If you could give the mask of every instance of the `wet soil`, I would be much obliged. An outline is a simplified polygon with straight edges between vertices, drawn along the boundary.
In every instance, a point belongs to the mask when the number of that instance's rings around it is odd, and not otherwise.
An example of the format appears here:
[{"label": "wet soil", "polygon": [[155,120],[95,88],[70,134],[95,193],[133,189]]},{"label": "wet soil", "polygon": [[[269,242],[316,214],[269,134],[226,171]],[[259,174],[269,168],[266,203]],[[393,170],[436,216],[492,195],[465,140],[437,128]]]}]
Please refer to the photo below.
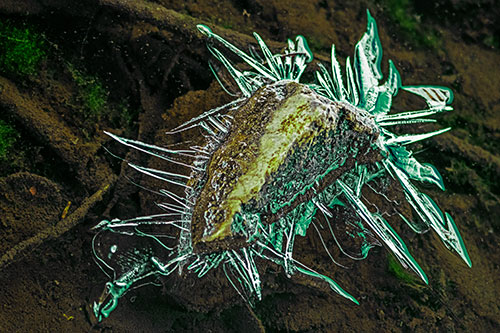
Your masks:
[{"label": "wet soil", "polygon": [[[284,331],[331,332],[343,331],[492,332],[500,330],[500,125],[500,42],[499,29],[500,6],[494,1],[484,1],[480,6],[471,1],[407,1],[402,5],[392,1],[351,3],[327,1],[225,1],[115,0],[85,1],[6,0],[0,3],[0,20],[37,30],[44,38],[47,55],[35,74],[25,75],[0,69],[0,119],[20,133],[6,157],[0,160],[0,332],[182,332],[201,331],[224,332]],[[255,44],[250,33],[257,30],[275,51],[281,49],[286,38],[304,34],[319,61],[328,62],[330,44],[334,42],[340,59],[351,54],[366,25],[366,7],[376,19],[384,52],[383,69],[386,74],[388,58],[393,60],[405,84],[433,84],[451,87],[455,94],[454,111],[438,116],[439,126],[452,126],[454,130],[412,148],[420,160],[434,164],[444,177],[446,192],[422,187],[436,202],[453,216],[468,249],[473,265],[470,269],[457,256],[447,250],[435,234],[416,235],[401,223],[395,227],[429,278],[429,285],[394,273],[393,262],[384,247],[373,249],[367,259],[342,270],[328,259],[316,234],[298,238],[296,248],[298,259],[332,278],[360,301],[359,307],[328,290],[322,283],[299,276],[288,279],[278,267],[262,262],[264,298],[251,309],[241,300],[219,269],[200,279],[189,275],[169,277],[163,288],[149,286],[129,292],[109,318],[97,324],[90,308],[108,279],[93,261],[91,248],[92,226],[104,218],[124,218],[154,213],[155,196],[128,182],[127,177],[147,186],[152,181],[138,178],[106,149],[133,162],[155,167],[159,162],[115,144],[103,134],[104,130],[149,142],[166,143],[162,133],[199,114],[232,100],[218,85],[208,67],[209,54],[195,25],[202,22],[243,49]],[[101,83],[105,98],[99,112],[93,112],[90,89]],[[401,92],[395,100],[395,110],[415,109],[415,100]]]}]

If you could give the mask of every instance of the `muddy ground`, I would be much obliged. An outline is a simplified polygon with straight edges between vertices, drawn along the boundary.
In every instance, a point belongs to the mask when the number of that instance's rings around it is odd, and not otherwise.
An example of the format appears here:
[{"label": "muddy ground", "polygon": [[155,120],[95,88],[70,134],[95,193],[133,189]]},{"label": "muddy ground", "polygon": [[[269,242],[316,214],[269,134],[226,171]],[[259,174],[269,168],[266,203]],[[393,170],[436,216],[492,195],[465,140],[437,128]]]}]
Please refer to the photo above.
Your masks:
[{"label": "muddy ground", "polygon": [[[0,237],[0,332],[93,332],[290,331],[329,332],[344,331],[491,332],[500,330],[500,155],[500,6],[494,1],[484,1],[479,5],[472,1],[364,1],[349,5],[339,1],[248,1],[93,0],[77,1],[45,0],[5,0],[0,2]],[[367,259],[343,270],[331,263],[313,234],[297,241],[297,253],[303,260],[333,278],[361,302],[358,307],[316,282],[296,276],[289,280],[277,266],[263,265],[264,298],[252,309],[245,305],[218,270],[200,280],[187,276],[166,281],[164,288],[146,287],[129,292],[109,318],[97,324],[90,308],[99,295],[107,279],[94,262],[91,253],[92,226],[104,218],[125,218],[150,213],[152,197],[127,180],[130,171],[101,147],[139,163],[148,163],[144,156],[110,143],[103,130],[150,142],[162,140],[161,133],[200,113],[232,100],[216,83],[208,67],[205,41],[194,25],[204,23],[240,47],[255,43],[250,33],[257,30],[275,51],[280,49],[287,37],[304,34],[319,61],[328,62],[330,43],[335,43],[338,56],[345,60],[366,28],[366,7],[377,21],[384,54],[383,69],[386,74],[388,58],[393,60],[405,84],[435,84],[453,88],[455,111],[437,116],[440,126],[452,126],[454,130],[413,148],[421,161],[433,163],[442,173],[447,191],[425,188],[439,205],[454,216],[473,262],[471,270],[431,232],[416,236],[402,225],[396,228],[429,278],[429,286],[404,273],[384,248],[373,249]],[[397,106],[410,104],[402,93]]]}]

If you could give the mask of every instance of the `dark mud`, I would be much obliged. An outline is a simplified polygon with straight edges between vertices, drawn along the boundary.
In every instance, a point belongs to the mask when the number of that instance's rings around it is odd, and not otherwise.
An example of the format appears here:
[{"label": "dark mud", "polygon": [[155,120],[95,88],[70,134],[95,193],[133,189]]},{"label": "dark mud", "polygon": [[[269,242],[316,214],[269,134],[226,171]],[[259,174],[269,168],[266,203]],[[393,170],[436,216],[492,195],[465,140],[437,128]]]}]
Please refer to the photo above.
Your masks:
[{"label": "dark mud", "polygon": [[[0,118],[18,133],[5,158],[0,156],[0,332],[79,332],[300,331],[348,331],[487,332],[500,330],[500,156],[500,42],[499,29],[500,6],[491,0],[478,5],[471,1],[402,1],[362,2],[357,5],[326,1],[131,1],[103,0],[99,1],[9,0],[0,2],[0,20],[38,33],[44,41],[44,58],[35,73],[25,74],[0,66]],[[192,117],[231,100],[214,81],[207,65],[208,53],[195,24],[204,23],[242,48],[253,42],[251,32],[258,31],[273,49],[281,49],[286,38],[302,33],[319,59],[326,62],[333,42],[341,59],[351,53],[365,28],[367,7],[376,19],[384,52],[383,70],[392,58],[405,84],[437,84],[453,88],[455,111],[439,116],[439,126],[452,126],[454,130],[413,148],[420,160],[435,164],[444,177],[447,192],[425,188],[441,207],[453,215],[474,263],[471,270],[433,234],[415,235],[401,223],[396,228],[429,278],[429,286],[399,272],[384,248],[374,249],[366,260],[356,263],[349,269],[340,269],[329,261],[316,234],[297,240],[297,256],[307,264],[332,277],[361,302],[358,307],[330,291],[323,283],[298,276],[288,280],[278,266],[262,264],[264,298],[252,310],[241,301],[219,269],[200,280],[190,275],[168,278],[163,288],[147,287],[129,292],[109,318],[97,325],[91,311],[92,302],[98,297],[107,278],[92,260],[90,228],[103,218],[124,218],[153,212],[154,196],[129,183],[125,175],[147,186],[152,180],[140,179],[102,149],[102,145],[130,161],[156,166],[159,162],[113,144],[102,133],[103,129],[148,142],[168,143],[162,133]],[[415,108],[414,101],[402,92],[396,99],[396,108]]]}]

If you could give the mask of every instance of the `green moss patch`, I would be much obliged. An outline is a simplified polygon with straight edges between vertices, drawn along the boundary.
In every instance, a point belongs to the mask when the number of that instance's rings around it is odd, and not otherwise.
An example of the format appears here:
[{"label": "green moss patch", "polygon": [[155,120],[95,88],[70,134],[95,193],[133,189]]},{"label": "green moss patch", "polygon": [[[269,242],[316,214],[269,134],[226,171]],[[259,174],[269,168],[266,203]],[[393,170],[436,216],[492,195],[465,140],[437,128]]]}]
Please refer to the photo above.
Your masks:
[{"label": "green moss patch", "polygon": [[108,110],[108,97],[109,93],[99,78],[92,76],[77,69],[71,65],[68,67],[73,79],[79,88],[79,93],[77,97],[78,101],[82,103],[85,109],[86,117],[99,117]]},{"label": "green moss patch", "polygon": [[33,27],[26,25],[18,26],[9,21],[4,21],[0,23],[0,71],[13,74],[26,75],[32,75],[36,73],[40,64],[46,57],[44,41],[41,34],[35,31]]},{"label": "green moss patch", "polygon": [[406,270],[402,266],[394,257],[393,255],[389,254],[388,253],[387,260],[387,268],[389,273],[394,276],[399,280],[406,283],[410,284],[414,284],[417,280],[417,278]]},{"label": "green moss patch", "polygon": [[440,42],[437,32],[420,22],[419,16],[409,13],[414,13],[414,8],[410,0],[385,0],[383,3],[390,19],[391,20],[400,27],[403,36],[407,41],[416,46],[436,49]]}]

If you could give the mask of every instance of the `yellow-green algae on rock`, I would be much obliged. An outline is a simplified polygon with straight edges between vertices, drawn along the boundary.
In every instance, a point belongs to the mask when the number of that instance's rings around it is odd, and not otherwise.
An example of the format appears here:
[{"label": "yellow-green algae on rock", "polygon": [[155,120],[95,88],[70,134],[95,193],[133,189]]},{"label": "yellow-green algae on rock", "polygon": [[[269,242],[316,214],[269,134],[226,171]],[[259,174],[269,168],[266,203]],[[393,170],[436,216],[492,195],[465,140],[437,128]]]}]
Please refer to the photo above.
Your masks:
[{"label": "yellow-green algae on rock", "polygon": [[[234,111],[234,122],[240,125],[234,127],[221,146],[212,156],[207,168],[208,179],[194,208],[192,226],[202,222],[206,224],[201,241],[206,243],[231,236],[231,225],[236,214],[241,212],[242,206],[252,200],[258,200],[263,186],[267,183],[272,183],[280,167],[291,158],[295,151],[312,146],[319,136],[326,136],[329,131],[340,137],[347,135],[338,126],[341,116],[344,122],[352,119],[350,123],[360,136],[363,130],[371,135],[376,133],[375,125],[367,113],[363,115],[358,114],[357,118],[366,117],[364,123],[357,120],[355,114],[348,110],[340,103],[332,101],[316,93],[306,86],[292,81],[280,81],[260,88],[243,106]],[[327,171],[320,172],[321,168],[317,166],[317,176],[310,181],[315,182],[332,170],[326,163]],[[218,177],[221,172],[234,180],[228,181],[227,177]],[[303,183],[301,189],[313,184]],[[228,165],[236,166],[230,169],[222,167]],[[333,147],[325,147],[333,152]],[[197,241],[195,232],[193,239]],[[301,170],[296,170],[299,175]],[[208,210],[210,215],[205,214]]]}]

